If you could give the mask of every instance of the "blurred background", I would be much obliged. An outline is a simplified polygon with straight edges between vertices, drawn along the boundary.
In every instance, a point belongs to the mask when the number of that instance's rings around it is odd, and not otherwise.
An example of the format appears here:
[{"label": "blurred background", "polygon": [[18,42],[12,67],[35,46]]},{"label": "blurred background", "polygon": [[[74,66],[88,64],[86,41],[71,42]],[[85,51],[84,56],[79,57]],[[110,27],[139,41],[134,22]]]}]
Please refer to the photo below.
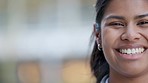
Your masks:
[{"label": "blurred background", "polygon": [[95,83],[95,79],[90,71],[89,62],[90,55],[91,49],[89,45],[90,38],[93,28],[92,26],[95,18],[95,12],[94,8],[95,0],[0,0],[0,83]]}]

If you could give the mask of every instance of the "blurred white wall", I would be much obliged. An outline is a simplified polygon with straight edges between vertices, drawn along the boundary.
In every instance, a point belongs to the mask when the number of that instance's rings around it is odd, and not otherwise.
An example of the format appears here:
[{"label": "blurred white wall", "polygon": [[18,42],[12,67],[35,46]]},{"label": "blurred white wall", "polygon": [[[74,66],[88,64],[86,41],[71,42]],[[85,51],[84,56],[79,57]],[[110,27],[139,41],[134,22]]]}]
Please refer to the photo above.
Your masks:
[{"label": "blurred white wall", "polygon": [[[37,80],[42,80],[41,83],[63,83],[62,79],[66,83],[88,83],[91,77],[91,73],[89,67],[89,63],[86,63],[86,61],[89,56],[87,56],[88,51],[89,47],[88,45],[90,40],[89,39],[91,35],[93,28],[93,23],[95,19],[95,11],[93,6],[96,0],[0,0],[0,78],[0,83],[16,83],[21,76],[25,76],[21,79],[26,79],[30,76],[30,73],[34,73],[34,68],[36,71],[35,75],[37,74]],[[19,69],[19,64],[22,68],[19,70],[22,72],[21,75],[18,75]],[[31,80],[36,80],[35,76],[30,79]],[[38,73],[42,76],[38,79]],[[28,83],[29,80],[24,80]],[[68,76],[71,75],[71,78]]]},{"label": "blurred white wall", "polygon": [[0,59],[13,58],[23,59],[36,58],[55,58],[59,59],[67,57],[70,57],[69,53],[70,54],[76,54],[75,58],[76,57],[85,57],[88,48],[89,38],[91,34],[92,30],[92,25],[94,20],[95,14],[94,10],[93,5],[95,2],[95,0],[0,0],[1,4],[5,4],[1,7],[0,13],[0,17],[4,20],[1,20],[0,37]]}]

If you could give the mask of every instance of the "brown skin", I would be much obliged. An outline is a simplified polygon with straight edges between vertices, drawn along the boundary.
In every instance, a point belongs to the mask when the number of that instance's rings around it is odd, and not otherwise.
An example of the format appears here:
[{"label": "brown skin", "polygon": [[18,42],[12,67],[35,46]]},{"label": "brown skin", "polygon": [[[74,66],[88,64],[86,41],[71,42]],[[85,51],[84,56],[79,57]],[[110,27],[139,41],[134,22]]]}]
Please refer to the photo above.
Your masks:
[{"label": "brown skin", "polygon": [[[110,76],[109,83],[147,83],[148,81],[148,36],[148,0],[112,0],[105,11],[105,13],[101,23],[101,39],[102,43],[101,43],[105,57],[110,67]],[[142,53],[138,55],[142,56],[141,57],[137,59],[129,59],[119,56],[118,52],[115,50],[121,48],[127,48],[125,49],[132,48],[137,48],[139,47],[143,47],[147,49]],[[99,39],[98,35],[97,37],[96,35],[96,39]],[[146,16],[141,16],[141,15],[145,15]],[[97,31],[96,34],[98,34]]]}]

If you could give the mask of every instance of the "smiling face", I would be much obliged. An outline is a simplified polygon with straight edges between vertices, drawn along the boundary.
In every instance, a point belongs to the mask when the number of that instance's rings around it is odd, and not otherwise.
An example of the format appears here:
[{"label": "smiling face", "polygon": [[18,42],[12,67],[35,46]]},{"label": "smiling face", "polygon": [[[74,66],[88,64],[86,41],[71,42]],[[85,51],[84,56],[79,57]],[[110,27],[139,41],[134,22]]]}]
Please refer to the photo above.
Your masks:
[{"label": "smiling face", "polygon": [[105,57],[110,66],[110,71],[111,75],[114,74],[123,76],[128,77],[136,77],[143,75],[147,75],[148,77],[148,1],[146,0],[112,0],[109,4],[105,11],[103,18],[101,22],[101,34],[102,46]]}]

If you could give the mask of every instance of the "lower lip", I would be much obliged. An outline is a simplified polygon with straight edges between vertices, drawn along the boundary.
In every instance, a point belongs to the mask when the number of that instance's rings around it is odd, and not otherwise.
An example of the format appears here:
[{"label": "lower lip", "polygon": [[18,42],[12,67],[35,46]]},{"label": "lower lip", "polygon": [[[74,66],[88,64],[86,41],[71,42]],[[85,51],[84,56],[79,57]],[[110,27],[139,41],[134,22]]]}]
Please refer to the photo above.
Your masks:
[{"label": "lower lip", "polygon": [[129,54],[131,55],[126,54],[122,54],[118,52],[115,50],[115,55],[116,53],[117,57],[119,57],[123,59],[130,60],[136,60],[140,59],[146,50],[142,53],[134,54]]}]

